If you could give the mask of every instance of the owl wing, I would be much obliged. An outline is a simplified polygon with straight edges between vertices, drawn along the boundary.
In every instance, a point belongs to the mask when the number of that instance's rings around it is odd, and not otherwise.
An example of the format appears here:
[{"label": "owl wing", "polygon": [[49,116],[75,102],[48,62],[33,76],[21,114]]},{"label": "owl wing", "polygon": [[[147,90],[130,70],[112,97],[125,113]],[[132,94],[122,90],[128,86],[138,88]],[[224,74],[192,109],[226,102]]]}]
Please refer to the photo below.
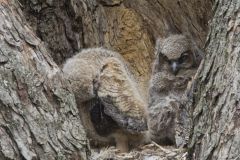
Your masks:
[{"label": "owl wing", "polygon": [[146,105],[144,101],[141,98],[136,87],[136,85],[130,77],[123,63],[115,58],[108,58],[105,63],[97,80],[99,84],[97,89],[97,93],[98,97],[104,105],[104,112],[109,116],[123,129],[131,133],[138,133],[147,130],[147,124],[145,107]]}]

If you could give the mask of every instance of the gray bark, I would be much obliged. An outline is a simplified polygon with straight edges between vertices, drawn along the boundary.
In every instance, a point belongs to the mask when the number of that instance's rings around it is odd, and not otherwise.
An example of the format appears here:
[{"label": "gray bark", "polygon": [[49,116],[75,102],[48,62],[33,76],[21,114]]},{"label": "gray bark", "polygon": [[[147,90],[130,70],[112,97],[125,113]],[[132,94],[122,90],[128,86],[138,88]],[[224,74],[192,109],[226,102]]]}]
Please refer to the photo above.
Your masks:
[{"label": "gray bark", "polygon": [[87,159],[88,155],[88,142],[83,128],[80,119],[74,96],[68,88],[68,83],[63,79],[61,71],[58,66],[54,63],[47,50],[44,43],[32,32],[30,27],[24,17],[16,1],[1,1],[0,8],[0,99],[0,159],[24,159],[28,160],[35,159],[40,159],[44,160],[49,159]]},{"label": "gray bark", "polygon": [[150,1],[144,0],[48,0],[2,0],[0,6],[0,84],[0,159],[83,159],[87,159],[89,151],[88,144],[79,116],[74,97],[68,86],[68,82],[63,79],[60,69],[55,63],[61,66],[64,61],[83,48],[100,46],[117,51],[129,62],[134,73],[146,94],[153,58],[155,41],[157,37],[166,35],[167,31],[186,32],[191,34],[201,47],[204,43],[208,27],[208,21],[211,16],[212,1],[206,0],[190,0],[180,1],[154,0]]},{"label": "gray bark", "polygon": [[199,159],[203,160],[212,159],[219,159],[223,160],[228,159],[235,160],[240,159],[240,135],[239,120],[240,80],[240,42],[239,44],[240,36],[240,1],[216,0],[214,7],[214,16],[210,26],[210,30],[206,45],[206,58],[196,78],[195,86],[197,86],[194,97],[193,118],[193,125],[192,136],[190,140],[190,159]]}]

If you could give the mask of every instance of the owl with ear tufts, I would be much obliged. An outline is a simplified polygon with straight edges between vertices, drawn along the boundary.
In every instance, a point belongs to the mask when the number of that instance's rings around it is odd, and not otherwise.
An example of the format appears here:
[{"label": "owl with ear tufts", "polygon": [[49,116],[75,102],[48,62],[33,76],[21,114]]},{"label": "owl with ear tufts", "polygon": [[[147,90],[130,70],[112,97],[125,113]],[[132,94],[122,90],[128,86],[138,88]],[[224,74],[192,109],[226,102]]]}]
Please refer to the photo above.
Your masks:
[{"label": "owl with ear tufts", "polygon": [[186,90],[189,82],[191,82],[192,78],[196,72],[199,65],[203,57],[202,53],[193,40],[187,36],[180,34],[175,35],[171,35],[164,39],[158,39],[156,43],[156,49],[155,53],[156,57],[153,65],[153,69],[149,89],[149,127],[150,133],[152,140],[160,144],[183,146],[187,143],[188,131],[189,123],[189,117],[188,112],[184,104],[184,100]]}]

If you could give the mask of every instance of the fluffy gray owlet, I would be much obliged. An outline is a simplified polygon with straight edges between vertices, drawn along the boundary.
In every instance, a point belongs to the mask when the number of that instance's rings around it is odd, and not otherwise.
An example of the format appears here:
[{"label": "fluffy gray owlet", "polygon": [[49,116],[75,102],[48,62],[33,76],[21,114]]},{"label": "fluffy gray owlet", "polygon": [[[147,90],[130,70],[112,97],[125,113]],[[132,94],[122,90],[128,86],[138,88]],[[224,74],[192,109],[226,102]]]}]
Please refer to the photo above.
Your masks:
[{"label": "fluffy gray owlet", "polygon": [[147,103],[143,101],[143,99],[139,92],[137,84],[132,75],[129,71],[126,63],[119,53],[101,48],[94,48],[92,49],[86,49],[66,61],[63,67],[64,76],[71,82],[71,87],[74,92],[79,110],[81,119],[85,128],[90,141],[95,142],[101,145],[101,143],[110,143],[115,142],[118,149],[119,149],[123,152],[128,150],[128,145],[133,141],[141,141],[147,129],[147,115],[146,111]]},{"label": "fluffy gray owlet", "polygon": [[153,70],[149,88],[149,125],[150,133],[152,140],[160,144],[164,144],[168,145],[175,144],[178,146],[182,146],[186,144],[188,134],[189,120],[189,116],[185,106],[181,104],[183,104],[183,97],[188,84],[196,72],[202,58],[202,54],[193,41],[187,37],[183,35],[172,35],[164,39],[158,39],[156,45],[156,58],[153,65]]}]

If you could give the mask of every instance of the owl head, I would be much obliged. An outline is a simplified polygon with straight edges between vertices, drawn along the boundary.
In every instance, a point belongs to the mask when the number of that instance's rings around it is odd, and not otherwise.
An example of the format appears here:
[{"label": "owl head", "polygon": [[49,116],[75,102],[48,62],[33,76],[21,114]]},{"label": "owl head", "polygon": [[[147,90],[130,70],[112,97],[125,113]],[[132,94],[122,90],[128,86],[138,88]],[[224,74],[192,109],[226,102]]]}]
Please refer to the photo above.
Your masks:
[{"label": "owl head", "polygon": [[191,38],[188,38],[187,36],[180,34],[177,35],[172,35],[164,39],[158,39],[156,45],[156,50],[157,60],[160,66],[165,63],[166,63],[169,68],[171,73],[175,75],[177,75],[180,69],[187,69],[191,68],[196,67],[198,66],[203,56],[203,55]]}]

